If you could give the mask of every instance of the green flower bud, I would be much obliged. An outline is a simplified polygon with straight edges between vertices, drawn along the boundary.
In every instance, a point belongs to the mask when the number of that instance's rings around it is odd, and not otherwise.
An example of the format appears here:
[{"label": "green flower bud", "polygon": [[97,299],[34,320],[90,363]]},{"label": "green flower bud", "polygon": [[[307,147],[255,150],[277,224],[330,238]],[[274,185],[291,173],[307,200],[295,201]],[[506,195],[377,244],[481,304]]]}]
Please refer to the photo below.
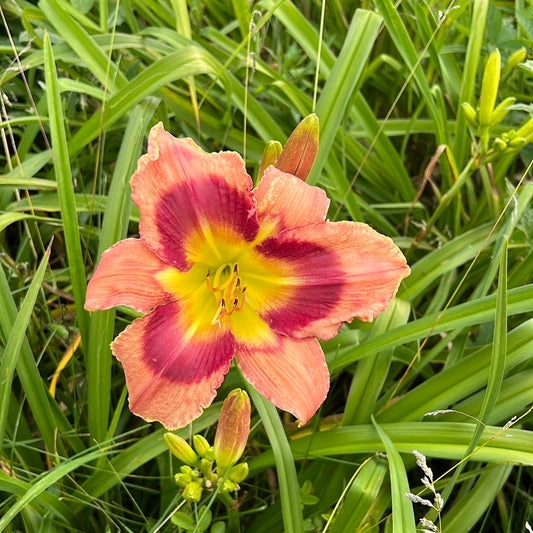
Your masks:
[{"label": "green flower bud", "polygon": [[510,148],[517,149],[519,149],[526,145],[526,139],[517,136],[510,140],[508,144]]},{"label": "green flower bud", "polygon": [[178,473],[174,475],[175,483],[181,488],[183,488],[193,481],[192,475],[188,474],[182,473]]},{"label": "green flower bud", "polygon": [[503,151],[507,149],[507,144],[505,140],[499,137],[493,140],[493,146],[495,150],[499,151]]},{"label": "green flower bud", "polygon": [[249,472],[249,468],[247,463],[243,462],[235,465],[232,467],[228,475],[228,479],[236,483],[241,483],[248,476]]},{"label": "green flower bud", "polygon": [[480,127],[488,126],[490,124],[499,86],[500,76],[500,60],[501,60],[499,51],[496,48],[489,56],[484,71],[481,89],[478,118]]},{"label": "green flower bud", "polygon": [[251,408],[249,398],[246,392],[240,389],[235,389],[229,393],[223,404],[215,437],[214,449],[215,457],[217,464],[217,469],[219,476],[223,476],[226,471],[240,459],[246,445],[249,433]]},{"label": "green flower bud", "polygon": [[528,121],[521,126],[516,132],[516,137],[519,137],[525,139],[525,142],[528,143],[533,141],[533,117],[531,117]]},{"label": "green flower bud", "polygon": [[220,489],[220,492],[225,493],[234,492],[239,490],[240,488],[239,484],[234,482],[227,478],[227,479],[224,480]]},{"label": "green flower bud", "polygon": [[519,63],[523,62],[527,56],[527,52],[525,47],[521,47],[513,52],[509,57],[504,67],[503,72],[507,72],[511,70],[516,67]]},{"label": "green flower bud", "polygon": [[193,438],[193,444],[196,451],[200,457],[205,457],[206,454],[211,447],[211,446],[207,440],[201,435],[194,435]]},{"label": "green flower bud", "polygon": [[283,148],[280,142],[276,141],[268,141],[264,149],[258,171],[258,180],[261,179],[266,168],[271,165],[275,166],[281,153]]},{"label": "green flower bud", "polygon": [[200,483],[196,481],[192,481],[186,485],[183,491],[183,496],[185,500],[192,503],[192,502],[196,503],[201,499],[202,493],[202,487]]},{"label": "green flower bud", "polygon": [[288,139],[279,157],[275,166],[280,170],[297,176],[305,181],[307,178],[315,161],[319,145],[319,118],[313,113],[304,118],[297,126]]},{"label": "green flower bud", "polygon": [[195,477],[197,476],[197,472],[194,469],[187,465],[182,465],[180,468],[180,472]]},{"label": "green flower bud", "polygon": [[199,457],[184,439],[173,433],[168,432],[163,435],[164,441],[171,453],[187,465],[194,465],[199,461]]},{"label": "green flower bud", "polygon": [[475,128],[477,128],[478,124],[477,123],[477,114],[473,107],[468,103],[464,102],[461,104],[464,116],[469,125]]},{"label": "green flower bud", "polygon": [[512,106],[515,102],[517,98],[511,97],[507,97],[495,108],[492,114],[492,118],[489,126],[494,126],[500,123],[504,119],[507,114],[509,110],[508,108]]}]

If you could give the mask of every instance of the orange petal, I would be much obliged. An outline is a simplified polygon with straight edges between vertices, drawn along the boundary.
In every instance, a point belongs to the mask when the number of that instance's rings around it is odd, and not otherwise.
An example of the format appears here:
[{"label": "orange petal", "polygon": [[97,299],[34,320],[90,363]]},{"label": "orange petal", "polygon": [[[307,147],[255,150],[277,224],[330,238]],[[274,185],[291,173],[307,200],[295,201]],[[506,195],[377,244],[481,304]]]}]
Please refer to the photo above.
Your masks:
[{"label": "orange petal", "polygon": [[237,153],[227,152],[207,154],[190,139],[178,139],[167,133],[160,122],[150,132],[148,143],[148,153],[139,159],[138,167],[131,180],[132,197],[140,212],[139,231],[143,242],[163,260],[183,271],[188,270],[192,262],[202,262],[206,256],[220,259],[221,252],[216,247],[217,240],[229,243],[254,240],[258,230],[254,199],[251,191],[252,181],[246,172],[243,160]]},{"label": "orange petal", "polygon": [[103,253],[99,264],[88,285],[85,304],[85,308],[89,310],[102,310],[121,305],[127,306],[141,312],[147,312],[155,306],[170,301],[172,298],[155,279],[155,275],[170,267],[162,261],[137,239],[127,239],[117,243]]},{"label": "orange petal", "polygon": [[284,336],[273,333],[270,338],[259,345],[245,344],[238,345],[236,355],[237,364],[245,377],[259,393],[280,408],[293,414],[296,418],[305,423],[311,418],[326,397],[329,387],[329,374],[321,347],[315,339],[297,341]]},{"label": "orange petal", "polygon": [[112,352],[123,365],[129,396],[130,410],[147,421],[160,421],[168,430],[183,427],[200,415],[205,407],[209,406],[215,396],[217,389],[228,370],[234,353],[234,341],[229,330],[217,327],[210,328],[209,332],[189,329],[182,316],[178,304],[174,302],[157,308],[148,315],[136,320],[119,335],[111,345]]},{"label": "orange petal", "polygon": [[267,168],[262,179],[254,191],[257,202],[257,212],[262,232],[266,233],[263,238],[269,235],[275,235],[284,229],[312,223],[324,221],[329,205],[329,200],[322,189],[308,185],[300,179],[271,166]]},{"label": "orange petal", "polygon": [[256,309],[263,320],[275,331],[297,338],[316,337],[328,339],[334,336],[344,321],[350,321],[355,317],[368,322],[386,308],[391,298],[395,295],[401,280],[409,274],[410,270],[403,255],[390,238],[381,235],[365,224],[352,222],[324,222],[285,230],[275,237],[267,239],[255,247],[255,251],[273,264],[281,277],[272,291],[272,300],[262,309]]}]

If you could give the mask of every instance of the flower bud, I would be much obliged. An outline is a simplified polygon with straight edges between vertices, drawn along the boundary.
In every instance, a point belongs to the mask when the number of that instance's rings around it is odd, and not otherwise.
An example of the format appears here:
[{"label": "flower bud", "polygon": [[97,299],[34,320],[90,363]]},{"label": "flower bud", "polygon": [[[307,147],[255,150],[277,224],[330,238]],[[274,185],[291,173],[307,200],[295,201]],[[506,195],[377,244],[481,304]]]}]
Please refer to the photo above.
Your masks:
[{"label": "flower bud", "polygon": [[241,483],[248,476],[249,470],[248,464],[245,462],[234,465],[231,469],[228,475],[228,479],[236,483]]},{"label": "flower bud", "polygon": [[246,445],[249,433],[251,407],[249,398],[246,392],[240,389],[235,389],[229,393],[223,404],[215,437],[214,450],[218,474],[221,476],[233,465],[238,461],[242,454]]},{"label": "flower bud", "polygon": [[510,140],[508,144],[510,148],[512,148],[516,150],[521,148],[527,144],[526,139],[517,136]]},{"label": "flower bud", "polygon": [[319,145],[319,118],[313,113],[304,118],[297,126],[288,139],[279,157],[275,166],[281,171],[289,173],[302,179],[306,180],[315,161]]},{"label": "flower bud", "polygon": [[494,126],[500,123],[504,119],[508,112],[510,107],[516,102],[516,98],[512,97],[508,97],[498,104],[495,108],[492,114],[490,125]]},{"label": "flower bud", "polygon": [[484,71],[481,89],[478,118],[480,127],[488,126],[490,124],[499,86],[500,76],[500,53],[496,48],[489,56]]},{"label": "flower bud", "polygon": [[258,171],[258,181],[261,179],[267,167],[271,165],[275,166],[281,153],[283,148],[280,142],[270,140],[272,141],[268,141],[264,149]]},{"label": "flower bud", "polygon": [[226,493],[238,491],[240,488],[239,484],[234,482],[229,479],[225,479],[222,484],[220,488],[220,492],[222,493]]},{"label": "flower bud", "polygon": [[503,151],[507,149],[507,144],[505,140],[499,137],[498,137],[493,140],[493,148],[498,151]]},{"label": "flower bud", "polygon": [[525,142],[528,143],[533,141],[533,116],[519,128],[516,132],[516,137],[519,137],[525,139]]},{"label": "flower bud", "polygon": [[515,67],[520,63],[524,61],[527,56],[527,52],[525,47],[521,47],[513,52],[509,57],[504,67],[503,72],[507,72],[511,70]]},{"label": "flower bud", "polygon": [[175,482],[179,487],[183,488],[193,481],[193,477],[189,474],[181,473],[176,473],[174,477]]},{"label": "flower bud", "polygon": [[199,457],[184,439],[173,433],[167,431],[163,436],[165,443],[172,454],[186,464],[193,465],[199,461]]},{"label": "flower bud", "polygon": [[191,502],[197,502],[201,499],[202,493],[202,487],[200,483],[196,481],[192,481],[186,485],[183,491],[183,496],[186,501]]},{"label": "flower bud", "polygon": [[205,457],[211,447],[208,441],[201,435],[193,435],[193,442],[194,448],[200,457]]},{"label": "flower bud", "polygon": [[468,103],[464,102],[461,104],[464,116],[469,125],[473,127],[477,127],[477,114],[473,107]]}]

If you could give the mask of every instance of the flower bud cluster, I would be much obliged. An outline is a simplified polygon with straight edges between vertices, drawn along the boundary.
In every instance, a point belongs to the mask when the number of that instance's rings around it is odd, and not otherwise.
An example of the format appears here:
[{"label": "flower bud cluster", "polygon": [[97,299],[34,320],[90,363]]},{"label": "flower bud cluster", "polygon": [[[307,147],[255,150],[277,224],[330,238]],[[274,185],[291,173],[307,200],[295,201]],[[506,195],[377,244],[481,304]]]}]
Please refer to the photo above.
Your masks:
[{"label": "flower bud cluster", "polygon": [[181,437],[173,433],[166,433],[163,438],[170,452],[184,463],[180,468],[180,472],[175,475],[175,482],[182,490],[183,498],[190,503],[196,503],[200,501],[204,491],[212,491],[218,489],[218,493],[224,502],[229,505],[232,501],[228,494],[240,490],[239,484],[247,477],[249,470],[246,462],[238,463],[246,445],[249,433],[250,419],[250,401],[246,392],[239,389],[230,392],[223,405],[213,447],[203,435],[194,435],[192,447]]},{"label": "flower bud cluster", "polygon": [[496,105],[496,101],[499,88],[501,74],[506,74],[524,60],[527,54],[525,48],[521,48],[512,53],[502,71],[500,54],[497,49],[490,53],[484,69],[478,108],[474,109],[472,105],[466,102],[462,103],[463,116],[468,125],[473,128],[478,139],[481,155],[485,156],[485,163],[489,162],[502,153],[510,153],[515,152],[533,140],[533,119],[530,119],[517,130],[510,130],[490,139],[493,135],[493,129],[500,124],[512,109],[516,101],[515,97],[506,97]]}]

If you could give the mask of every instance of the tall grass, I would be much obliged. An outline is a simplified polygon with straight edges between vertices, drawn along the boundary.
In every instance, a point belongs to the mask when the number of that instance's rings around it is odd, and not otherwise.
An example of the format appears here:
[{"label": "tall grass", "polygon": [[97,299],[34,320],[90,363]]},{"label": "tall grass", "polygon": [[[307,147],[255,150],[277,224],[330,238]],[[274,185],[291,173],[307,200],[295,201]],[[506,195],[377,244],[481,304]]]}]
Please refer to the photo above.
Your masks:
[{"label": "tall grass", "polygon": [[[532,473],[533,457],[533,257],[532,110],[532,62],[519,48],[532,46],[531,6],[527,2],[339,1],[326,1],[322,29],[320,1],[131,0],[111,4],[104,0],[8,0],[2,3],[1,71],[0,290],[0,531],[179,531],[170,518],[177,509],[188,509],[172,479],[180,463],[167,452],[159,425],[145,423],[128,411],[123,371],[110,354],[109,343],[137,314],[125,308],[89,315],[83,308],[86,284],[103,249],[136,231],[139,215],[131,202],[128,181],[144,148],[148,129],[159,120],[176,136],[190,136],[207,150],[245,150],[248,170],[255,177],[266,141],[284,141],[302,117],[315,110],[321,122],[320,150],[308,182],[323,187],[332,201],[328,218],[362,220],[393,239],[404,252],[412,269],[394,301],[371,325],[354,321],[323,346],[332,377],[329,396],[312,422],[302,429],[253,392],[252,430],[246,454],[251,473],[242,486],[238,512],[242,532],[354,531],[408,533],[423,516],[444,532],[519,532],[533,521]],[[405,491],[431,500],[411,451],[423,453],[446,504],[440,513],[406,498]],[[184,439],[197,432],[212,440],[220,405],[218,400],[189,428],[177,431]],[[508,97],[497,123],[483,124],[490,90],[496,90],[496,106]],[[236,368],[231,370],[219,392],[220,401],[235,386],[245,386]],[[226,509],[206,494],[198,506],[210,503],[214,523],[227,521]],[[501,53],[501,68],[484,76],[486,60],[495,48]],[[54,395],[47,389],[61,361]]]}]

